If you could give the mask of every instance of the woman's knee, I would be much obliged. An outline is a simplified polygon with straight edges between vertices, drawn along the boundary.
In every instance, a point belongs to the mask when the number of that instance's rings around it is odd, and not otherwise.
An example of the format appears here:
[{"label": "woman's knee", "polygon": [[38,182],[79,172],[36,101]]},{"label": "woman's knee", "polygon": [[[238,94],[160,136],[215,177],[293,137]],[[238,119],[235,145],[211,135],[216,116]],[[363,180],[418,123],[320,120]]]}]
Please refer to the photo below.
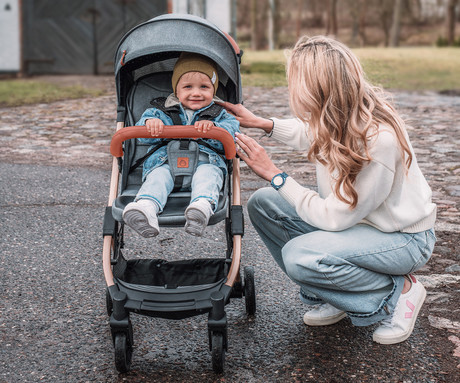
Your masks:
[{"label": "woman's knee", "polygon": [[270,188],[263,188],[259,189],[252,194],[248,201],[247,206],[249,216],[251,219],[255,218],[259,219],[259,217],[267,216],[267,212],[270,210],[270,206],[274,197],[277,197],[277,194],[274,189]]},{"label": "woman's knee", "polygon": [[297,237],[286,243],[282,250],[282,256],[287,275],[294,281],[300,283],[305,283],[310,279],[315,279],[320,274],[321,260],[324,258],[325,254],[319,250],[311,249],[305,246],[304,241],[301,237]]}]

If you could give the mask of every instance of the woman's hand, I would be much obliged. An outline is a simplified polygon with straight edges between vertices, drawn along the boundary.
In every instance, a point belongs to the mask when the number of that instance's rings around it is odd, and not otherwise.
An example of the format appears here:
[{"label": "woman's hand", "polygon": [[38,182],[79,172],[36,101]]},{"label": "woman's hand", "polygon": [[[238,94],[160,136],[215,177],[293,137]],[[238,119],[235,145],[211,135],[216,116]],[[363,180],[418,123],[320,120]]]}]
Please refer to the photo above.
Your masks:
[{"label": "woman's hand", "polygon": [[158,137],[163,132],[164,124],[161,119],[154,118],[146,120],[145,125],[147,129],[148,132],[154,137]]},{"label": "woman's hand", "polygon": [[247,128],[256,128],[263,129],[266,133],[270,133],[273,127],[273,122],[272,120],[259,117],[254,114],[247,109],[241,104],[234,104],[227,102],[221,102],[217,104],[219,104],[225,108],[228,112],[235,116],[235,118],[239,121],[241,126]]},{"label": "woman's hand", "polygon": [[253,139],[243,134],[239,133],[236,136],[236,141],[238,155],[258,176],[270,182],[275,175],[281,173],[280,169],[276,167],[266,152],[264,148]]}]

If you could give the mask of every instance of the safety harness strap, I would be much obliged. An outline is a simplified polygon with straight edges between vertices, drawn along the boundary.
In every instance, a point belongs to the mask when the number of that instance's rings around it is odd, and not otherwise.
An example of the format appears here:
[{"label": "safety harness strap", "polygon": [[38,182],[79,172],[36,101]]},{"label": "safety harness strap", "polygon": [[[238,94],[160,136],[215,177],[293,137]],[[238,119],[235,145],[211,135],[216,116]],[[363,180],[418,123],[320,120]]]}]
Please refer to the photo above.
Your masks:
[{"label": "safety harness strap", "polygon": [[[165,140],[137,160],[130,168],[130,173],[146,161],[146,159],[163,146],[168,145],[168,160],[174,180],[174,191],[189,187],[191,182],[191,176],[195,170],[198,162],[199,153],[198,144],[208,147],[222,157],[224,153],[214,148],[202,139],[195,140],[187,139],[179,140]],[[159,97],[151,100],[150,104],[155,108],[160,110],[170,117],[174,125],[183,125],[180,116],[180,105],[174,105],[169,107],[165,107],[166,97]],[[208,108],[200,112],[197,120],[211,120],[219,116],[224,108],[218,104],[213,104]],[[177,158],[184,158],[187,157],[191,167],[192,173],[188,174],[181,174],[184,172],[176,170],[179,163]],[[179,146],[173,144],[174,141],[179,141]],[[194,146],[192,142],[196,144]]]},{"label": "safety harness strap", "polygon": [[151,100],[150,104],[157,109],[161,110],[163,112],[169,116],[172,120],[173,121],[173,125],[183,125],[180,116],[180,106],[176,105],[168,107],[165,106],[166,98],[164,97],[161,97]]}]

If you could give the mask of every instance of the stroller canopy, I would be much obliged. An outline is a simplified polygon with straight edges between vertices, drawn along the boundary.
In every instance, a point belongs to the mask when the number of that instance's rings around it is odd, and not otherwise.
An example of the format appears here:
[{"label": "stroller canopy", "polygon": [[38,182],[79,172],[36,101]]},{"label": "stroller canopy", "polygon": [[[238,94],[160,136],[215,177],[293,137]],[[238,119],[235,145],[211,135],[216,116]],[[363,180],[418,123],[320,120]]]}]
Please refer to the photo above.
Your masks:
[{"label": "stroller canopy", "polygon": [[120,40],[115,57],[115,72],[119,112],[125,106],[127,94],[134,83],[139,79],[155,73],[164,73],[170,78],[174,65],[182,51],[192,52],[204,55],[211,59],[218,65],[220,86],[225,88],[226,101],[237,103],[241,102],[241,81],[239,68],[240,60],[240,52],[233,40],[214,25],[206,20],[196,16],[190,15],[167,14],[152,19],[133,28]]}]

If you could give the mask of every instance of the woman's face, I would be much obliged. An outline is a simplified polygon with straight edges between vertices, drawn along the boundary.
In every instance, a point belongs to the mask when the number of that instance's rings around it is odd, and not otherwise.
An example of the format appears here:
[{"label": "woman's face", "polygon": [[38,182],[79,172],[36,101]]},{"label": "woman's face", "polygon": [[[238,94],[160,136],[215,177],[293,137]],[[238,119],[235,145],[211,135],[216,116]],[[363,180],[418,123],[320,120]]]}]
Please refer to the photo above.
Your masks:
[{"label": "woman's face", "polygon": [[214,94],[214,88],[209,77],[203,73],[197,72],[188,72],[181,77],[176,88],[176,95],[183,106],[189,109],[198,110],[207,106],[212,102]]}]

